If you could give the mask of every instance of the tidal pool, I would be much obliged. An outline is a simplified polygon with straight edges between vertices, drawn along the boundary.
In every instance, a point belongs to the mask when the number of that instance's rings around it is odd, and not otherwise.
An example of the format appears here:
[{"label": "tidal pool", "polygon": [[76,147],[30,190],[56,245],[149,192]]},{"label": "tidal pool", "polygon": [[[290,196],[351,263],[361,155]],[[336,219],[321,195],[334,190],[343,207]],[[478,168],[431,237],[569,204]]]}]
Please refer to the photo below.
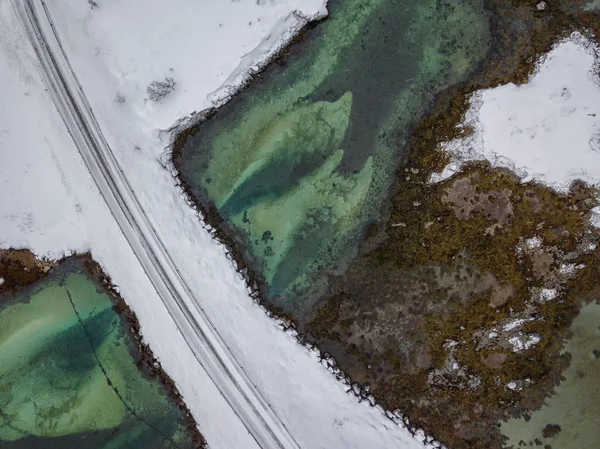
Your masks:
[{"label": "tidal pool", "polygon": [[600,428],[597,421],[600,416],[600,304],[592,303],[584,306],[570,327],[572,335],[564,350],[570,354],[572,358],[569,366],[563,374],[565,380],[556,388],[555,393],[547,399],[541,409],[532,413],[528,419],[514,419],[502,424],[501,432],[508,437],[507,447],[536,446],[548,449],[596,449],[600,441]]},{"label": "tidal pool", "polygon": [[98,290],[96,284],[87,274],[78,260],[67,259],[46,278],[12,297],[0,297],[0,446],[4,449],[68,449],[195,448],[185,422],[183,412],[173,403],[160,383],[138,368],[130,350],[134,344],[123,321],[112,308],[113,304],[107,292]]},{"label": "tidal pool", "polygon": [[213,205],[241,245],[245,259],[264,278],[270,301],[299,315],[308,311],[325,288],[327,273],[340,273],[355,254],[366,225],[378,217],[410,129],[438,91],[464,79],[485,54],[489,41],[488,19],[480,0],[347,0],[330,2],[330,18],[307,31],[301,42],[293,45],[286,56],[272,64],[244,91],[236,96],[196,130],[174,154],[174,162],[189,193],[203,205]]}]

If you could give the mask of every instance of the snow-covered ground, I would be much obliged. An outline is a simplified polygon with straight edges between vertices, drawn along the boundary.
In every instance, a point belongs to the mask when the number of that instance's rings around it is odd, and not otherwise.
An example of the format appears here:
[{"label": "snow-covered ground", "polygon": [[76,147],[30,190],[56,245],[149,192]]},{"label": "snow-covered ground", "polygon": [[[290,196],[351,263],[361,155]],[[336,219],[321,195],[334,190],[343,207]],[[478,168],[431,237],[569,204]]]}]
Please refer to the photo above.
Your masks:
[{"label": "snow-covered ground", "polygon": [[519,86],[509,84],[477,92],[470,98],[471,106],[467,113],[465,125],[472,127],[473,132],[469,137],[448,142],[444,147],[455,158],[441,174],[433,175],[432,182],[446,179],[460,168],[461,163],[472,160],[490,160],[493,165],[511,168],[526,181],[534,179],[561,191],[566,191],[573,180],[580,179],[594,186],[600,186],[600,80],[598,70],[598,46],[577,33],[557,44],[552,51],[541,60],[535,73],[527,83]]},{"label": "snow-covered ground", "polygon": [[[176,0],[97,0],[97,8],[82,0],[46,1],[70,60],[109,142],[167,248],[238,361],[303,448],[415,448],[423,445],[406,430],[390,421],[377,409],[359,401],[317,361],[317,356],[295,342],[294,337],[283,332],[253,302],[221,245],[215,242],[185,202],[170,173],[160,163],[170,136],[159,131],[225,97],[246,73],[275,51],[305,20],[325,14],[323,0]],[[8,2],[0,2],[0,82],[0,181],[0,247],[30,247],[37,255],[55,257],[74,251],[91,250],[138,316],[144,337],[180,390],[212,448],[250,448],[257,447],[194,358],[109,213],[40,80],[35,57]],[[175,91],[158,104],[147,100],[147,84],[170,76],[176,83]]]},{"label": "snow-covered ground", "polygon": [[194,357],[169,316],[98,192],[40,79],[35,55],[29,45],[9,2],[0,2],[0,116],[0,247],[30,247],[38,256],[57,258],[71,253],[92,250],[94,256],[122,286],[121,290],[135,310],[145,328],[157,329],[165,338],[152,338],[152,349],[160,354],[162,365],[186,368],[177,370],[177,385],[188,401],[196,417],[203,420],[202,431],[209,435],[222,435],[222,442],[212,447],[256,447],[253,441]]}]

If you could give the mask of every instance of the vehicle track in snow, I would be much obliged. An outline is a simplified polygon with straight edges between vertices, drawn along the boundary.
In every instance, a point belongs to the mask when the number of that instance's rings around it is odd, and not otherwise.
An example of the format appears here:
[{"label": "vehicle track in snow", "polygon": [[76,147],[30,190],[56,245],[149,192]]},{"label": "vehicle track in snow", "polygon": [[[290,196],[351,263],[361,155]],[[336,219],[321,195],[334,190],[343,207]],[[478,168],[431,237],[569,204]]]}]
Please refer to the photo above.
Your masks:
[{"label": "vehicle track in snow", "polygon": [[84,92],[69,62],[44,0],[13,0],[12,4],[38,57],[41,73],[47,89],[88,170],[139,262],[197,360],[212,380],[226,401],[260,447],[264,449],[298,449],[299,445],[259,392],[230,351],[202,307],[199,299],[191,289],[172,259],[105,139]]}]

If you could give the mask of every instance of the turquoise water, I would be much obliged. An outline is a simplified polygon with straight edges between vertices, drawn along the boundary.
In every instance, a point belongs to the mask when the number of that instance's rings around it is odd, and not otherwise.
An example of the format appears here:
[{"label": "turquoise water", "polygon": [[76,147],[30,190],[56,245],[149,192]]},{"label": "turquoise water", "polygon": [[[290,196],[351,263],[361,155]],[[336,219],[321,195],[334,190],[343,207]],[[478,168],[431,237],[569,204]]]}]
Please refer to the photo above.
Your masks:
[{"label": "turquoise water", "polygon": [[52,270],[49,278],[13,299],[1,298],[0,317],[0,447],[9,449],[75,448],[124,449],[193,448],[190,434],[184,426],[182,413],[169,399],[161,386],[138,369],[129,349],[133,344],[126,331],[126,326],[112,309],[112,303],[106,292],[97,291],[94,282],[87,277],[79,264],[71,260]]},{"label": "turquoise water", "polygon": [[326,286],[326,274],[342,271],[355,253],[362,232],[379,214],[409,130],[438,91],[464,79],[485,54],[489,40],[487,17],[479,0],[347,0],[330,3],[330,18],[309,31],[304,39],[293,47],[283,63],[274,63],[247,89],[224,106],[189,139],[175,162],[195,198],[206,204],[213,203],[246,250],[243,255],[265,280],[270,300],[298,314],[307,311]]}]

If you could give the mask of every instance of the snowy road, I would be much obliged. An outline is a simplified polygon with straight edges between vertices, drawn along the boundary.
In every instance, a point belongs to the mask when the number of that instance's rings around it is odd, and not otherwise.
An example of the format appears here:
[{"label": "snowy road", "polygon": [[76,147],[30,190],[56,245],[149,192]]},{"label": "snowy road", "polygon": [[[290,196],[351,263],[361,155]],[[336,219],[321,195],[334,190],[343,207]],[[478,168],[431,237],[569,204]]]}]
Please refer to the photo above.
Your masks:
[{"label": "snowy road", "polygon": [[91,108],[63,50],[49,13],[43,0],[14,0],[13,5],[36,52],[47,89],[56,107],[98,188],[137,258],[198,361],[207,372],[229,405],[261,448],[297,448],[298,444],[254,386],[225,344],[172,259],[150,221],[106,141]]}]

